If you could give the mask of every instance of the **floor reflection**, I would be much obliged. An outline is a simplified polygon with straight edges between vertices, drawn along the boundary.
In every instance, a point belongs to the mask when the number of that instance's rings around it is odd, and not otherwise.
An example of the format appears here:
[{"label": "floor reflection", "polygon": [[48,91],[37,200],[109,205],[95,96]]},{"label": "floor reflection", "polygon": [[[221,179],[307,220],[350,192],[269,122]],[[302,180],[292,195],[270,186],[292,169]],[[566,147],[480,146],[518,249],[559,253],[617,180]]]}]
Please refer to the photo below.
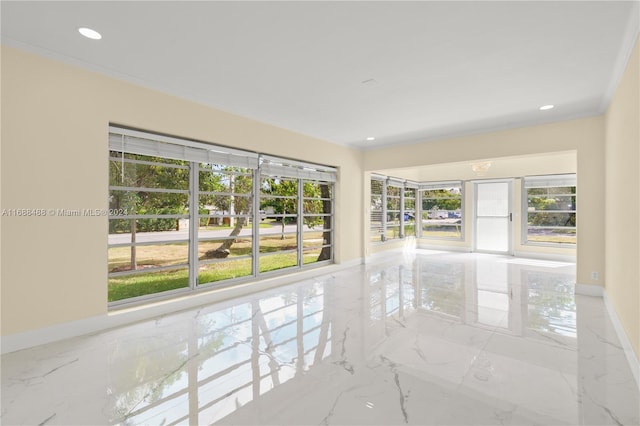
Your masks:
[{"label": "floor reflection", "polygon": [[[213,312],[202,310],[192,320],[185,336],[180,328],[174,329],[175,335],[163,335],[163,340],[156,341],[158,347],[151,347],[147,338],[134,343],[128,342],[125,347],[115,346],[108,363],[119,366],[118,372],[124,374],[136,373],[138,385],[131,388],[131,377],[113,376],[109,386],[115,397],[112,421],[130,424],[208,424],[219,420],[270,390],[287,382],[324,359],[331,351],[331,324],[325,308],[325,284],[315,283],[277,294],[235,305]],[[167,374],[157,366],[178,365],[176,369]]]},{"label": "floor reflection", "polygon": [[419,251],[254,295],[171,315],[90,336],[38,347],[2,357],[2,424],[121,424],[126,425],[237,424],[638,424],[638,391],[601,299],[574,296],[575,264],[485,255]]}]

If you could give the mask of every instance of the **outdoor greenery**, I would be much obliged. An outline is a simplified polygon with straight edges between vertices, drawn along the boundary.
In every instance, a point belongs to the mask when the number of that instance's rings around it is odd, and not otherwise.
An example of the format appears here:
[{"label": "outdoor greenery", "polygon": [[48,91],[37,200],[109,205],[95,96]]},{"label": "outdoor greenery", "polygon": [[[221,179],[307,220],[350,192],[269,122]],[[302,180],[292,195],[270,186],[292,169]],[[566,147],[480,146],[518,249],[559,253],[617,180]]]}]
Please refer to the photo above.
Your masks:
[{"label": "outdoor greenery", "polygon": [[423,225],[423,232],[428,234],[429,237],[444,238],[461,238],[461,226],[458,224],[454,225],[448,226],[441,226]]},{"label": "outdoor greenery", "polygon": [[[140,232],[178,231],[181,225],[180,216],[187,218],[189,213],[189,184],[191,167],[189,162],[164,158],[111,151],[109,173],[110,197],[110,209],[126,216],[160,216],[153,218],[119,218],[116,214],[109,219],[109,234],[130,234],[130,245],[109,248],[109,273],[119,273],[109,277],[109,301],[113,301],[180,288],[188,287],[188,244],[164,242],[152,245],[134,245]],[[212,241],[199,241],[198,246],[199,268],[198,283],[206,283],[252,275],[252,239],[240,237],[241,229],[250,227],[249,219],[253,214],[253,185],[255,173],[253,169],[201,163],[197,167],[199,192],[198,202],[199,224],[200,230],[229,229],[227,237]],[[278,220],[260,224],[260,228],[282,227],[281,234],[259,237],[259,253],[281,253],[260,258],[260,273],[297,265],[297,252],[285,252],[296,249],[297,242],[284,232],[286,224],[295,223],[299,215],[310,230],[319,227],[322,232],[304,232],[305,248],[303,264],[331,258],[331,247],[319,247],[331,244],[331,185],[303,180],[303,212],[298,212],[298,180],[266,177],[261,180],[261,209],[271,208]],[[176,269],[158,271],[158,269],[175,265]]]},{"label": "outdoor greenery", "polygon": [[[122,187],[123,189],[111,189],[110,194],[109,205],[110,209],[125,212],[130,215],[186,214],[188,205],[188,195],[180,192],[159,192],[149,191],[155,189],[181,191],[188,190],[189,182],[189,175],[188,162],[127,153],[123,154],[112,150],[109,171],[109,187]],[[178,228],[178,220],[173,219],[140,219],[136,220],[124,219],[109,220],[109,233],[148,232],[174,230]],[[125,188],[143,188],[142,190],[130,191]]]},{"label": "outdoor greenery", "polygon": [[576,243],[576,186],[569,187],[527,188],[527,224],[529,228],[527,234],[527,241],[543,243]]},{"label": "outdoor greenery", "polygon": [[[109,302],[160,292],[188,287],[188,269],[185,267],[166,271],[146,272],[109,278],[108,297]],[[198,283],[203,284],[252,275],[251,259],[247,257],[237,259],[233,258],[251,255],[251,240],[240,238],[235,241],[228,258],[223,261],[200,265],[198,276]],[[297,265],[297,254],[293,252],[277,253],[295,248],[295,239],[290,238],[283,240],[276,234],[262,239],[260,250],[262,254],[275,253],[259,257],[260,272],[272,271]],[[138,247],[138,268],[170,266],[186,262],[186,243],[180,244],[163,244]],[[120,266],[128,264],[129,247],[118,247],[109,249],[109,271],[117,271]],[[303,264],[315,263],[318,259],[321,249],[312,247],[304,251]],[[200,257],[213,248],[219,246],[220,240],[199,242],[198,251]],[[322,232],[318,231],[311,234],[306,234],[306,238],[322,239]]]},{"label": "outdoor greenery", "polygon": [[449,189],[439,189],[423,191],[422,200],[422,211],[440,210],[455,211],[461,209],[462,203],[461,193],[460,193],[459,189],[453,188]]}]

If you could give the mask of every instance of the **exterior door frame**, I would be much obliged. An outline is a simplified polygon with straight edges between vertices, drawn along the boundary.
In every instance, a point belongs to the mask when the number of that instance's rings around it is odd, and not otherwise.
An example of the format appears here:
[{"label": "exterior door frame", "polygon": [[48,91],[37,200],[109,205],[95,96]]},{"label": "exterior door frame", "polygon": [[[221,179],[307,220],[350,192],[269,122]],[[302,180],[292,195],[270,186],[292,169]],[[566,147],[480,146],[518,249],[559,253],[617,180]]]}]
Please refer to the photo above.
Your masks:
[{"label": "exterior door frame", "polygon": [[[472,181],[473,185],[473,216],[472,225],[473,231],[472,235],[473,241],[472,247],[474,252],[509,255],[513,255],[514,249],[513,238],[514,232],[513,228],[514,192],[513,186],[514,184],[514,178],[508,178],[504,179],[496,179],[476,180]],[[478,185],[491,183],[506,183],[508,187],[508,249],[505,251],[496,251],[481,249],[478,248],[478,240],[477,236],[478,228],[478,216],[477,212],[478,198]]]}]

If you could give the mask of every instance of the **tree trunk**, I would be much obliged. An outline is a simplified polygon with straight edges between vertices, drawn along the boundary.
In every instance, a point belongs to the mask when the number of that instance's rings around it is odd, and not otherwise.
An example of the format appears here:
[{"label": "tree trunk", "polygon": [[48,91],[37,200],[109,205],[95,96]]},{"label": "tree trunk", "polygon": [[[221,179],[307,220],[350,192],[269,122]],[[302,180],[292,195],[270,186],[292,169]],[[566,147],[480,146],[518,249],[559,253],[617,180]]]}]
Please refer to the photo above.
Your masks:
[{"label": "tree trunk", "polygon": [[[281,220],[281,240],[284,240],[285,238],[285,225],[286,217],[282,217]],[[286,211],[285,212],[286,214]]]},{"label": "tree trunk", "polygon": [[[324,216],[323,219],[323,245],[328,245],[328,247],[323,247],[321,251],[317,260],[319,261],[331,259],[331,243],[331,216]],[[324,214],[331,214],[331,202],[330,197],[331,197],[329,185],[320,185],[321,196],[324,200],[322,201]]]},{"label": "tree trunk", "polygon": [[[245,223],[246,219],[245,217],[241,217],[237,219],[234,228],[228,237],[234,237],[238,236],[243,227]],[[229,250],[235,241],[236,240],[231,238],[225,240],[219,247],[214,250],[218,252],[220,251]]]},{"label": "tree trunk", "polygon": [[[218,257],[228,257],[231,247],[236,240],[234,238],[230,238],[226,240],[217,248],[210,250],[205,253],[205,258]],[[243,227],[246,220],[244,217],[241,217],[236,221],[236,225],[228,236],[232,237],[237,237]],[[219,255],[222,253],[226,254],[223,256]]]}]

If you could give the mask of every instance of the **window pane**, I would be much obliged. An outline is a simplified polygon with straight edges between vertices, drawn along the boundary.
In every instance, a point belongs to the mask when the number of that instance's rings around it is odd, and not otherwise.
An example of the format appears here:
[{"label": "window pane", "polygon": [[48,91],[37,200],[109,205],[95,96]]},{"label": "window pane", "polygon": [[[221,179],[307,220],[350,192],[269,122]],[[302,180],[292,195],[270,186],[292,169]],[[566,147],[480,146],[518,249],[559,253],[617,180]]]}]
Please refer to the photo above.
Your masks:
[{"label": "window pane", "polygon": [[560,229],[536,228],[528,228],[527,240],[528,242],[547,243],[555,243],[576,244],[577,240],[576,228]]},{"label": "window pane", "polygon": [[370,238],[372,242],[378,242],[383,241],[382,230],[382,212],[383,208],[382,201],[383,182],[379,180],[372,180],[370,181],[371,191],[370,214]]},{"label": "window pane", "polygon": [[253,180],[252,171],[248,169],[218,165],[200,164],[205,170],[199,170],[199,190],[204,193],[199,195],[199,214],[210,217],[200,218],[200,226],[236,226],[241,220],[244,226],[249,226],[249,218],[233,218],[234,215],[253,215]]},{"label": "window pane", "polygon": [[437,238],[462,239],[463,234],[462,201],[462,192],[461,187],[457,187],[429,190],[423,191],[422,202],[422,236],[429,238]]},{"label": "window pane", "polygon": [[125,153],[124,160],[120,152],[110,151],[110,157],[112,158],[109,162],[110,180],[109,185],[114,186],[176,189],[187,190],[189,185],[189,163],[184,161],[131,154]]},{"label": "window pane", "polygon": [[405,213],[404,232],[405,236],[415,236],[415,218],[413,214],[413,212],[409,213]]},{"label": "window pane", "polygon": [[527,203],[526,228],[526,241],[533,243],[549,243],[576,244],[576,186],[560,186],[558,187],[526,188]]},{"label": "window pane", "polygon": [[259,269],[261,273],[266,272],[272,271],[280,269],[293,267],[297,266],[297,253],[293,252],[294,253],[285,253],[270,255],[261,256],[259,260]]},{"label": "window pane", "polygon": [[185,193],[157,192],[133,191],[125,191],[114,189],[109,191],[109,206],[111,210],[118,210],[124,212],[129,215],[150,215],[187,214],[188,210],[188,203],[189,195]]},{"label": "window pane", "polygon": [[109,219],[109,244],[118,244],[136,242],[147,242],[170,241],[188,239],[188,235],[189,219],[164,218],[156,219]]},{"label": "window pane", "polygon": [[252,235],[246,235],[233,239],[223,239],[199,241],[198,244],[198,260],[203,261],[214,259],[221,259],[226,258],[230,259],[234,257],[245,256],[250,256],[252,252]]},{"label": "window pane", "polygon": [[323,232],[303,232],[303,248],[314,248],[321,247],[329,242],[323,238]]},{"label": "window pane", "polygon": [[390,197],[397,197],[399,198],[402,191],[402,189],[398,187],[392,186],[387,186],[387,196]]},{"label": "window pane", "polygon": [[134,246],[110,247],[108,255],[109,273],[129,271],[184,264],[188,264],[188,243],[179,243],[175,244],[167,244]]},{"label": "window pane", "polygon": [[226,259],[226,260],[218,262],[200,265],[198,273],[198,285],[203,285],[209,283],[248,276],[252,275],[252,258],[235,259],[231,256]]},{"label": "window pane", "polygon": [[399,212],[400,210],[400,198],[388,197],[387,202],[387,210],[391,212],[396,211],[394,212]]},{"label": "window pane", "polygon": [[[321,256],[322,252],[322,247],[305,247],[302,251],[302,263],[305,265],[318,262],[322,260],[331,260],[331,254],[329,253],[325,259]],[[330,250],[330,247],[327,247],[327,250]]]},{"label": "window pane", "polygon": [[306,214],[303,218],[303,223],[306,230],[314,230],[331,229],[331,216],[306,216]]},{"label": "window pane", "polygon": [[139,296],[148,295],[181,288],[188,288],[188,268],[176,268],[178,269],[168,270],[157,272],[147,272],[136,274],[112,277],[108,278],[108,301],[111,302]]},{"label": "window pane", "polygon": [[431,237],[444,238],[461,238],[461,225],[422,223],[422,229],[423,235]]},{"label": "window pane", "polygon": [[388,224],[387,227],[386,234],[386,238],[387,240],[400,238],[400,228],[399,223],[397,224]]},{"label": "window pane", "polygon": [[266,253],[282,251],[293,250],[297,250],[297,235],[295,234],[285,233],[287,234],[260,236],[260,253]]}]

